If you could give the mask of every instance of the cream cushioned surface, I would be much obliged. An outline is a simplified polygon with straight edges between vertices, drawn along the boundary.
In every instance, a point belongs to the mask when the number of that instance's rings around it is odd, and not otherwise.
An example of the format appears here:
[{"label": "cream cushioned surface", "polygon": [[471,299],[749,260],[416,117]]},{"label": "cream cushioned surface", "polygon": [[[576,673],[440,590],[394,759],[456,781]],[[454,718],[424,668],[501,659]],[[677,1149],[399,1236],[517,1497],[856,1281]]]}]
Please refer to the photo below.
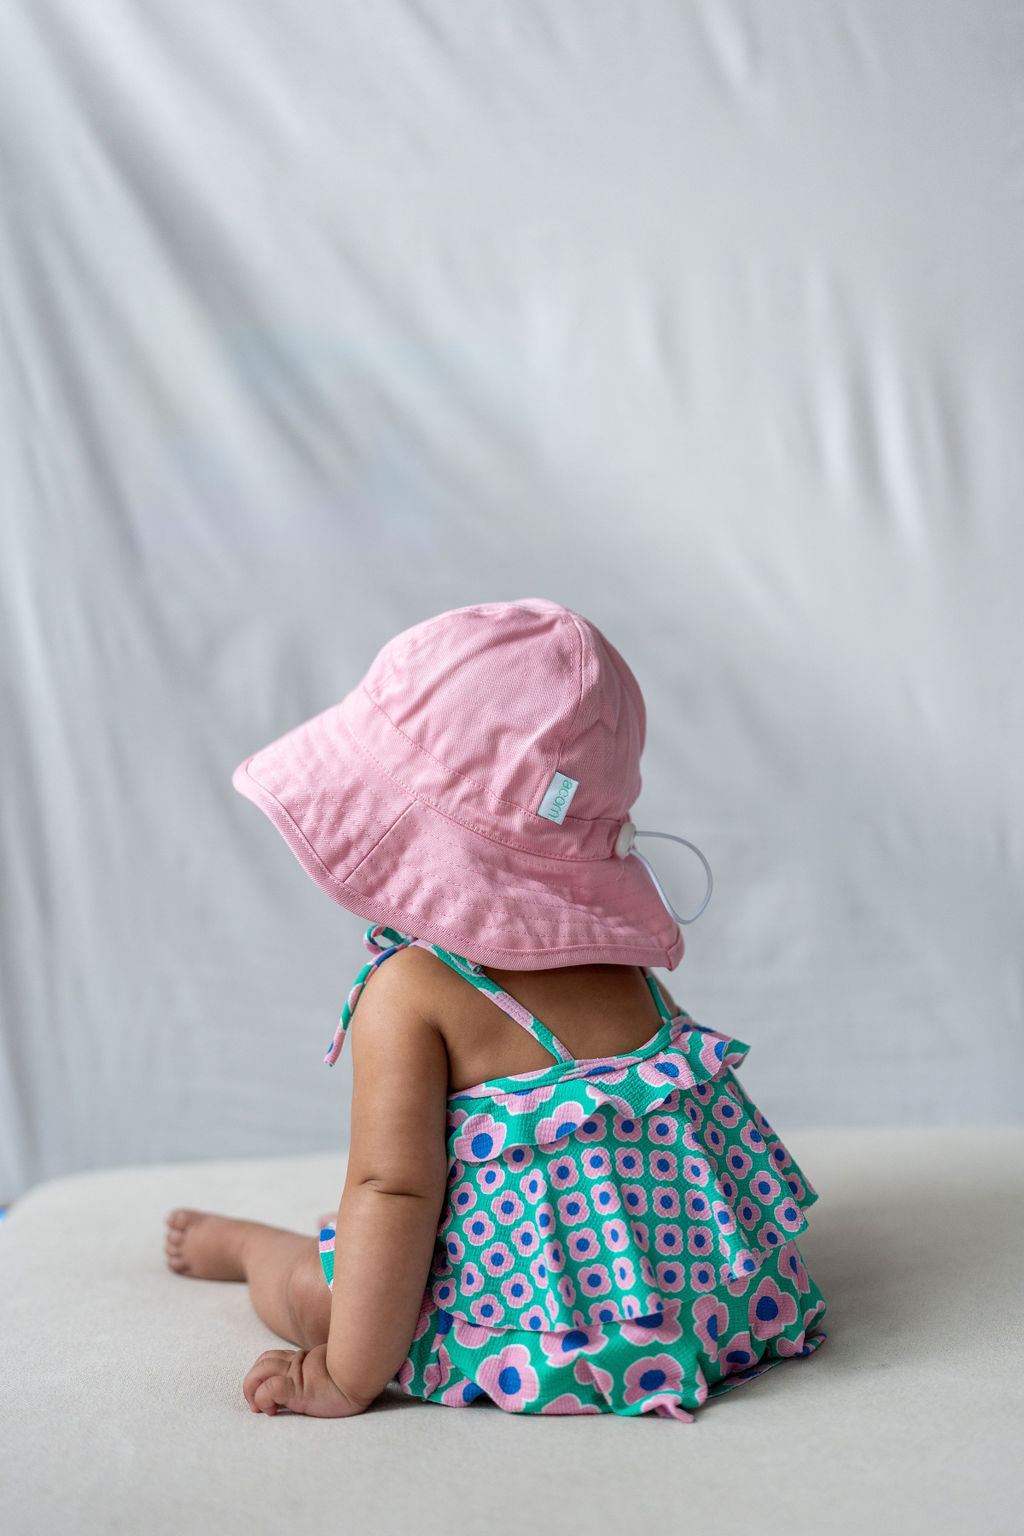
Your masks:
[{"label": "cream cushioned surface", "polygon": [[252,1314],[244,1286],[175,1277],[163,1266],[163,1216],[178,1203],[314,1230],[319,1213],[336,1206],[345,1175],[343,1155],[250,1159],[119,1169],[58,1179],[30,1190],[0,1226],[0,1298],[4,1328],[0,1432],[0,1525],[7,1536],[251,1532],[513,1533],[550,1520],[569,1533],[629,1533],[643,1528],[740,1536],[832,1532],[1007,1532],[1019,1530],[1022,1371],[1021,1278],[1024,1243],[1024,1128],[934,1128],[785,1133],[820,1194],[801,1246],[829,1305],[827,1342],[809,1359],[788,1362],[706,1406],[693,1425],[649,1418],[513,1416],[483,1401],[463,1410],[421,1403],[391,1387],[367,1414],[348,1422],[252,1416],[240,1392],[243,1374],[275,1337]]}]

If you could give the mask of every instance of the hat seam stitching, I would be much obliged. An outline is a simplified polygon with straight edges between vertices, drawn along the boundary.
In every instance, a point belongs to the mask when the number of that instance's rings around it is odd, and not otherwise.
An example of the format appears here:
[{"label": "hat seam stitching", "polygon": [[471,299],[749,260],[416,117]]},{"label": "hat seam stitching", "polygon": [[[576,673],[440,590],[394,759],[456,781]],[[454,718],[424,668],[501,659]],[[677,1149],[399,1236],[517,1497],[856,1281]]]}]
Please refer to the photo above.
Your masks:
[{"label": "hat seam stitching", "polygon": [[[506,806],[524,815],[537,815],[533,811],[515,801],[506,799],[467,775],[443,763],[410,737],[395,723],[387,712],[369,692],[364,684],[362,690],[373,707],[413,750],[425,757],[440,770],[471,786],[501,806]],[[568,811],[563,821],[577,823],[580,827],[598,826],[606,822],[611,826],[618,826],[617,818],[609,817],[584,818],[574,816]],[[374,755],[374,760],[390,780],[406,793],[417,799],[423,798],[394,778]],[[434,804],[433,800],[425,800],[430,804]],[[578,702],[574,715],[578,710]],[[355,735],[350,731],[356,741]]]},{"label": "hat seam stitching", "polygon": [[[344,727],[354,744],[399,791],[418,803],[430,808],[434,813],[458,827],[499,847],[506,848],[525,857],[534,858],[565,864],[595,864],[607,862],[611,855],[576,858],[566,855],[536,853],[504,840],[482,830],[476,826],[459,820],[446,812],[430,797],[414,791],[395,779],[376,755],[356,735],[347,721],[342,721]],[[606,821],[612,826],[618,826],[617,822],[609,818],[598,818],[584,825],[594,825]],[[407,740],[386,714],[381,711],[388,723]],[[520,811],[522,807],[515,806],[513,802],[500,801]],[[465,779],[476,787],[475,781]],[[456,773],[456,777],[465,777]]]}]

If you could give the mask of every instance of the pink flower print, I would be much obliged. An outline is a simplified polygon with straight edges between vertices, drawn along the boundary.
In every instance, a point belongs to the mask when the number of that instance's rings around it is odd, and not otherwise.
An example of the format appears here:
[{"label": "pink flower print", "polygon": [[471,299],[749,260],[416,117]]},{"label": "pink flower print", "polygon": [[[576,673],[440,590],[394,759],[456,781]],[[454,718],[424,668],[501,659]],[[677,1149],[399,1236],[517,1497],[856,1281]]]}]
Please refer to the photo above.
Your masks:
[{"label": "pink flower print", "polygon": [[706,1150],[711,1154],[714,1159],[723,1153],[725,1148],[725,1139],[720,1129],[714,1125],[706,1125],[703,1129],[703,1136]]},{"label": "pink flower print", "polygon": [[635,1245],[643,1252],[647,1252],[649,1245],[649,1234],[647,1224],[637,1221],[630,1222],[630,1229]]},{"label": "pink flower print", "polygon": [[431,1272],[434,1276],[439,1278],[449,1276],[452,1272],[452,1265],[448,1260],[446,1251],[439,1257],[435,1259]]},{"label": "pink flower print", "polygon": [[701,1126],[704,1116],[704,1112],[702,1108],[689,1097],[685,1106],[685,1113],[688,1120],[689,1124],[685,1129],[690,1131],[695,1130]]},{"label": "pink flower print", "polygon": [[493,1344],[496,1337],[494,1329],[473,1324],[458,1317],[454,1317],[452,1330],[457,1342],[466,1348],[477,1349]]},{"label": "pink flower print", "polygon": [[751,1276],[760,1268],[760,1261],[747,1249],[741,1248],[732,1255],[731,1268],[733,1275]]},{"label": "pink flower print", "polygon": [[668,1145],[676,1140],[678,1133],[678,1122],[674,1117],[656,1113],[648,1122],[648,1136],[650,1141],[660,1145]]},{"label": "pink flower print", "polygon": [[606,1121],[598,1109],[592,1113],[578,1128],[576,1132],[576,1140],[581,1141],[588,1141],[603,1140],[606,1128]]},{"label": "pink flower print", "polygon": [[523,1345],[508,1345],[495,1355],[485,1357],[480,1363],[477,1373],[479,1383],[493,1400],[506,1411],[522,1412],[528,1403],[536,1401],[540,1394],[539,1380],[530,1363],[529,1351]]},{"label": "pink flower print", "polygon": [[805,1198],[807,1192],[805,1184],[796,1174],[791,1172],[786,1177],[786,1183],[792,1195],[798,1202]]},{"label": "pink flower print", "polygon": [[552,1187],[556,1189],[563,1189],[575,1185],[579,1180],[579,1170],[574,1158],[570,1156],[555,1157],[549,1165],[548,1170]]},{"label": "pink flower print", "polygon": [[805,1333],[802,1329],[795,1339],[790,1339],[784,1335],[778,1337],[772,1346],[775,1354],[784,1357],[790,1357],[810,1353],[805,1342]]},{"label": "pink flower print", "polygon": [[638,1150],[629,1147],[616,1150],[615,1157],[616,1170],[620,1176],[628,1178],[637,1178],[642,1177],[644,1170],[643,1154]]},{"label": "pink flower print", "polygon": [[750,1287],[752,1276],[748,1274],[734,1275],[729,1261],[721,1265],[719,1274],[720,1285],[722,1285],[731,1297],[740,1297],[745,1295]]},{"label": "pink flower print", "polygon": [[616,1282],[620,1289],[625,1290],[635,1284],[636,1278],[634,1266],[631,1260],[625,1256],[620,1256],[613,1261],[613,1271]]},{"label": "pink flower print", "polygon": [[646,1213],[648,1205],[646,1192],[641,1184],[624,1184],[621,1188],[621,1196],[626,1212],[630,1215],[640,1215]]},{"label": "pink flower print", "polygon": [[720,1347],[720,1354],[724,1369],[723,1375],[731,1375],[743,1371],[756,1364],[757,1358],[751,1344],[749,1332],[743,1331],[734,1335]]},{"label": "pink flower print", "polygon": [[[608,1293],[612,1287],[607,1266],[600,1264],[590,1264],[579,1269],[578,1274],[579,1285],[583,1294],[597,1296]],[[622,1263],[621,1259],[615,1263]]]},{"label": "pink flower print", "polygon": [[704,1155],[706,1151],[700,1139],[700,1133],[691,1126],[686,1126],[683,1131],[682,1140],[682,1146],[685,1151],[700,1156]]},{"label": "pink flower print", "polygon": [[575,1101],[570,1101],[557,1107],[552,1114],[539,1121],[534,1134],[539,1145],[553,1147],[565,1144],[568,1138],[574,1134],[587,1116],[587,1111],[583,1105]]},{"label": "pink flower print", "polygon": [[436,1357],[428,1362],[424,1368],[423,1381],[425,1395],[429,1397],[446,1385],[451,1376],[450,1358],[441,1345]]},{"label": "pink flower print", "polygon": [[485,1282],[483,1272],[472,1262],[463,1263],[458,1277],[460,1293],[465,1296],[472,1296],[482,1289]]},{"label": "pink flower print", "polygon": [[756,1154],[764,1149],[764,1138],[754,1125],[746,1124],[741,1127],[740,1132],[741,1139],[748,1148]]},{"label": "pink flower print", "polygon": [[605,1245],[610,1251],[621,1251],[628,1244],[628,1230],[625,1222],[618,1217],[602,1222],[602,1233]]},{"label": "pink flower print", "polygon": [[467,1407],[474,1399],[486,1395],[472,1381],[460,1380],[446,1387],[440,1400],[443,1405],[456,1407]]},{"label": "pink flower print", "polygon": [[508,1225],[522,1217],[525,1208],[521,1200],[510,1189],[501,1191],[490,1201],[490,1208],[496,1219],[504,1225]]},{"label": "pink flower print", "polygon": [[511,1171],[521,1171],[528,1167],[534,1158],[534,1151],[532,1147],[521,1145],[507,1146],[501,1154],[502,1159]]},{"label": "pink flower print", "polygon": [[480,1260],[487,1273],[492,1276],[505,1275],[515,1270],[515,1257],[509,1246],[503,1242],[497,1242],[482,1250]]},{"label": "pink flower print", "polygon": [[655,1057],[642,1060],[636,1066],[636,1074],[647,1083],[661,1087],[670,1085],[688,1088],[695,1081],[692,1069],[678,1051],[672,1049],[658,1053]]},{"label": "pink flower print", "polygon": [[634,1319],[621,1327],[622,1337],[635,1344],[650,1346],[660,1343],[665,1345],[676,1341],[682,1336],[682,1328],[679,1321],[679,1314],[682,1303],[677,1299],[668,1301],[651,1313]]},{"label": "pink flower print", "polygon": [[442,1213],[438,1226],[438,1233],[443,1234],[452,1224],[454,1217],[454,1213],[449,1203],[443,1209]]},{"label": "pink flower print", "polygon": [[664,1185],[657,1185],[654,1190],[652,1202],[654,1211],[656,1215],[667,1218],[679,1216],[681,1208],[679,1194],[675,1189]]},{"label": "pink flower print", "polygon": [[557,1240],[550,1240],[544,1244],[543,1257],[549,1271],[553,1274],[559,1274],[565,1269],[565,1257],[563,1248]]},{"label": "pink flower print", "polygon": [[622,1310],[625,1318],[629,1319],[643,1315],[645,1310],[638,1299],[635,1294],[630,1294],[623,1297],[621,1303]]},{"label": "pink flower print", "polygon": [[737,1210],[738,1217],[741,1224],[746,1231],[751,1231],[762,1215],[761,1208],[748,1198],[744,1197],[739,1203]]},{"label": "pink flower print", "polygon": [[637,1141],[641,1136],[643,1127],[641,1119],[629,1114],[615,1114],[613,1118],[613,1133],[615,1141],[632,1142]]},{"label": "pink flower print", "polygon": [[823,1300],[819,1300],[810,1308],[804,1312],[803,1321],[804,1328],[808,1328],[814,1319],[825,1312],[826,1308],[825,1304]]},{"label": "pink flower print", "polygon": [[625,1371],[623,1401],[628,1404],[636,1403],[655,1394],[677,1392],[681,1389],[683,1373],[680,1363],[670,1355],[663,1353],[643,1357],[629,1366]]},{"label": "pink flower print", "polygon": [[396,1377],[397,1382],[401,1389],[411,1395],[410,1386],[414,1373],[414,1367],[411,1359],[407,1357],[400,1367]]},{"label": "pink flower print", "polygon": [[[430,1293],[437,1306],[443,1309],[451,1306],[457,1300],[457,1292],[455,1284],[449,1280],[444,1280],[433,1285]],[[413,1338],[420,1337],[416,1333]]]},{"label": "pink flower print", "polygon": [[701,1082],[693,1086],[690,1091],[693,1097],[700,1101],[703,1104],[707,1104],[711,1099],[713,1095],[713,1084],[709,1082]]},{"label": "pink flower print", "polygon": [[540,1169],[534,1169],[527,1173],[520,1182],[519,1188],[523,1196],[532,1203],[542,1198],[547,1191],[547,1184]]},{"label": "pink flower print", "polygon": [[734,1100],[726,1092],[715,1102],[712,1112],[715,1119],[724,1127],[730,1128],[739,1123],[741,1112]]},{"label": "pink flower print", "polygon": [[576,1299],[577,1294],[575,1286],[570,1276],[566,1275],[562,1275],[557,1282],[556,1289],[558,1294],[566,1305],[571,1305]]},{"label": "pink flower print", "polygon": [[563,1226],[568,1226],[585,1221],[590,1215],[590,1210],[585,1197],[582,1193],[574,1191],[566,1195],[560,1196],[557,1201],[558,1212]]},{"label": "pink flower print", "polygon": [[506,1140],[506,1127],[487,1112],[470,1115],[461,1125],[453,1143],[454,1154],[467,1161],[483,1162],[500,1152]]},{"label": "pink flower print", "polygon": [[696,1225],[689,1228],[687,1235],[687,1244],[689,1252],[697,1257],[710,1257],[714,1247],[712,1230],[707,1227]]},{"label": "pink flower print", "polygon": [[769,1221],[764,1224],[757,1232],[757,1237],[761,1248],[780,1250],[785,1240],[777,1225]]},{"label": "pink flower print", "polygon": [[726,1164],[731,1174],[738,1179],[745,1178],[752,1166],[752,1160],[748,1153],[737,1147],[732,1147],[726,1158]]},{"label": "pink flower print", "polygon": [[604,1178],[611,1173],[611,1161],[607,1150],[602,1147],[592,1147],[583,1152],[582,1159],[584,1171],[589,1177],[597,1179]]},{"label": "pink flower print", "polygon": [[613,1378],[610,1372],[601,1367],[594,1361],[581,1354],[576,1360],[573,1370],[574,1377],[579,1384],[591,1386],[610,1403],[613,1387]]},{"label": "pink flower print", "polygon": [[648,1164],[651,1176],[655,1180],[662,1182],[674,1182],[678,1176],[678,1169],[677,1158],[675,1154],[661,1149],[652,1149],[648,1155]]},{"label": "pink flower print", "polygon": [[466,1181],[454,1187],[451,1191],[449,1197],[449,1202],[453,1210],[459,1214],[471,1210],[477,1203],[477,1192],[470,1182]]},{"label": "pink flower print", "polygon": [[766,1275],[750,1298],[746,1313],[755,1339],[772,1339],[797,1320],[797,1304],[791,1296],[779,1289],[771,1275]]},{"label": "pink flower print", "polygon": [[777,1198],[781,1191],[781,1186],[778,1180],[766,1172],[758,1172],[750,1182],[750,1190],[753,1197],[763,1203],[767,1203]]},{"label": "pink flower print", "polygon": [[548,1282],[548,1269],[542,1253],[538,1255],[530,1264],[530,1273],[535,1283],[539,1286],[547,1286]]},{"label": "pink flower print", "polygon": [[482,1166],[478,1165],[476,1174],[478,1186],[483,1194],[493,1193],[504,1184],[506,1176],[504,1169],[495,1161]]},{"label": "pink flower print", "polygon": [[533,1287],[520,1274],[511,1274],[501,1284],[501,1293],[505,1300],[512,1308],[519,1309],[526,1307],[532,1299],[533,1293]]},{"label": "pink flower print", "polygon": [[688,1182],[701,1186],[706,1184],[710,1175],[710,1169],[706,1160],[702,1157],[688,1156],[683,1159],[683,1174]]},{"label": "pink flower print", "polygon": [[680,1290],[686,1283],[686,1269],[684,1264],[677,1262],[663,1262],[658,1264],[656,1269],[658,1289],[662,1292]]},{"label": "pink flower print", "polygon": [[593,1186],[591,1193],[591,1200],[595,1211],[600,1214],[611,1213],[619,1210],[621,1204],[617,1187],[614,1182],[607,1180]]},{"label": "pink flower print", "polygon": [[655,1273],[649,1259],[645,1256],[641,1256],[639,1263],[640,1276],[643,1283],[653,1287],[656,1283]]},{"label": "pink flower print", "polygon": [[540,1413],[548,1415],[589,1414],[600,1414],[602,1410],[596,1404],[584,1404],[578,1396],[572,1393],[564,1393],[553,1399],[542,1407]]},{"label": "pink flower print", "polygon": [[809,1279],[796,1243],[791,1239],[784,1244],[779,1253],[778,1264],[779,1272],[788,1279],[792,1279],[795,1283],[798,1291],[802,1294],[808,1293],[810,1289]]},{"label": "pink flower print", "polygon": [[543,1307],[535,1304],[522,1313],[519,1319],[519,1324],[521,1328],[539,1332],[547,1329],[548,1319]]},{"label": "pink flower print", "polygon": [[556,1292],[552,1289],[547,1292],[545,1296],[544,1301],[552,1325],[557,1327],[561,1321],[561,1311],[558,1298]]},{"label": "pink flower print", "polygon": [[693,1302],[691,1311],[694,1325],[704,1351],[710,1361],[717,1361],[721,1338],[729,1324],[728,1308],[713,1295],[701,1295]]},{"label": "pink flower print", "polygon": [[716,1273],[714,1265],[708,1261],[696,1261],[690,1267],[690,1284],[692,1289],[699,1293],[714,1290],[716,1283]]},{"label": "pink flower print", "polygon": [[688,1217],[696,1221],[710,1221],[712,1215],[710,1202],[707,1196],[700,1190],[686,1190],[684,1198],[685,1211]]},{"label": "pink flower print", "polygon": [[690,1423],[694,1422],[695,1415],[682,1407],[681,1402],[678,1395],[654,1395],[647,1400],[647,1409],[653,1409],[655,1417],[667,1417]]},{"label": "pink flower print", "polygon": [[679,1256],[683,1251],[683,1236],[681,1227],[677,1224],[671,1223],[660,1223],[655,1226],[655,1248],[657,1252],[673,1256]]},{"label": "pink flower print", "polygon": [[540,1340],[542,1351],[551,1365],[570,1365],[582,1355],[596,1356],[608,1342],[608,1337],[599,1326],[592,1325],[588,1326],[579,1325],[569,1329],[557,1330],[549,1333]]},{"label": "pink flower print", "polygon": [[454,1263],[458,1262],[463,1258],[465,1251],[464,1244],[456,1233],[451,1233],[446,1239],[445,1246],[447,1255],[450,1261]]},{"label": "pink flower print", "polygon": [[734,1233],[737,1229],[737,1224],[735,1216],[731,1208],[726,1202],[719,1200],[713,1200],[712,1205],[713,1214],[721,1232],[725,1234]]},{"label": "pink flower print", "polygon": [[555,1223],[554,1209],[549,1202],[545,1201],[537,1206],[534,1215],[534,1221],[537,1229],[542,1237],[548,1236],[553,1231]]},{"label": "pink flower print", "polygon": [[777,1219],[786,1231],[791,1232],[799,1230],[803,1223],[803,1218],[798,1206],[791,1198],[788,1198],[775,1207],[774,1213]]},{"label": "pink flower print", "polygon": [[718,1182],[719,1189],[727,1202],[731,1204],[736,1199],[738,1191],[737,1186],[733,1180],[726,1175],[720,1175]]},{"label": "pink flower print", "polygon": [[471,1301],[470,1311],[479,1323],[492,1329],[496,1328],[504,1316],[505,1309],[492,1295],[484,1294]]},{"label": "pink flower print", "polygon": [[464,1224],[462,1230],[469,1241],[478,1246],[488,1241],[494,1234],[495,1228],[489,1217],[484,1212],[480,1211],[471,1215]]},{"label": "pink flower print", "polygon": [[[492,1090],[489,1096],[496,1104],[518,1115],[530,1114],[542,1104],[550,1100],[556,1090],[556,1084],[531,1088],[526,1090],[498,1091]],[[545,1068],[533,1075],[540,1076],[549,1069]]]},{"label": "pink flower print", "polygon": [[791,1160],[784,1146],[777,1140],[772,1140],[768,1145],[774,1166],[782,1172],[789,1166]]},{"label": "pink flower print", "polygon": [[531,1257],[540,1252],[540,1242],[535,1229],[529,1221],[523,1221],[510,1235],[510,1241],[519,1253],[525,1257]]},{"label": "pink flower print", "polygon": [[588,1262],[593,1261],[599,1252],[599,1247],[594,1229],[589,1226],[570,1233],[566,1240],[566,1244],[573,1259],[578,1262]]}]

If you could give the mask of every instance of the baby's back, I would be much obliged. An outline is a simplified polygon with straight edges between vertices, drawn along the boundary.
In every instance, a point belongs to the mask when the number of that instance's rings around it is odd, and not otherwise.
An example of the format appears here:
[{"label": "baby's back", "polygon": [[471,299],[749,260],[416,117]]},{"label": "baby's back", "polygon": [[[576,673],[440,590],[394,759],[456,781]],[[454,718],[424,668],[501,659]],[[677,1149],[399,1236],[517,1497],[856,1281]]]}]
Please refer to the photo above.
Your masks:
[{"label": "baby's back", "polygon": [[[525,971],[485,967],[484,974],[547,1026],[578,1061],[633,1052],[648,1042],[660,1029],[662,1019],[640,968],[608,964]],[[552,1065],[552,1057],[542,1044],[442,961],[426,950],[411,948],[389,960],[389,965],[400,963],[410,986],[416,987],[419,1006],[428,1012],[443,1034],[449,1058],[449,1092],[453,1092],[494,1079],[545,1069]]]}]

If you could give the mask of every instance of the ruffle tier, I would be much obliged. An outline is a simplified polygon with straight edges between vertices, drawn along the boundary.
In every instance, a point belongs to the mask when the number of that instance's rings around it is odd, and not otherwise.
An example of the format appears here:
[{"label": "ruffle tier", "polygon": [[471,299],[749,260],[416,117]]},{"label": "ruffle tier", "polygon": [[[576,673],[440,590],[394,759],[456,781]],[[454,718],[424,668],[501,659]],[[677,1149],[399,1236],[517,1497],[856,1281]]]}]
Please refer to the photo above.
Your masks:
[{"label": "ruffle tier", "polygon": [[427,1289],[438,1307],[469,1324],[550,1332],[633,1319],[664,1311],[671,1302],[718,1290],[741,1295],[771,1252],[796,1267],[801,1263],[794,1239],[805,1230],[816,1192],[792,1155],[733,1074],[750,1049],[745,1043],[697,1025],[685,1015],[667,1024],[646,1055],[604,1063],[575,1063],[488,1085],[486,1108],[478,1089],[452,1096],[449,1106],[449,1186]]}]

